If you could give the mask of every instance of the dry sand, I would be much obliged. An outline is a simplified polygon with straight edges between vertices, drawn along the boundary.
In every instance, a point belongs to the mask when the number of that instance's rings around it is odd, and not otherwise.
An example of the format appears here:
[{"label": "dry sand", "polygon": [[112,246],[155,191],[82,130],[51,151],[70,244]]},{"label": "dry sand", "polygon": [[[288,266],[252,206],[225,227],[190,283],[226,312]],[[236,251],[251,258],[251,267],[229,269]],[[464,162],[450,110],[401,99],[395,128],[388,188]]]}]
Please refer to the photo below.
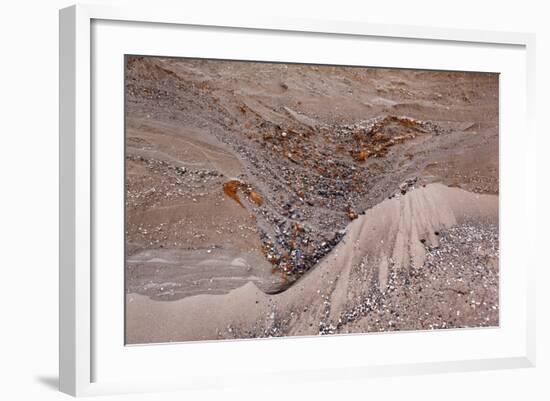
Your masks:
[{"label": "dry sand", "polygon": [[[374,295],[393,290],[395,283],[389,288],[389,277],[415,275],[411,270],[425,269],[426,254],[439,246],[440,234],[451,227],[478,224],[496,225],[498,221],[498,196],[471,193],[439,184],[431,184],[423,188],[418,188],[401,197],[384,201],[351,223],[344,238],[320,264],[291,287],[280,294],[268,295],[250,282],[223,295],[201,294],[170,302],[157,301],[138,294],[127,294],[128,343],[139,343],[200,340],[224,338],[248,338],[270,336],[317,334],[333,326],[332,332],[371,331],[362,315],[346,318]],[[498,260],[495,255],[487,255],[492,261],[491,269],[479,281],[480,287],[447,294],[444,307],[451,307],[455,318],[445,327],[460,327],[485,323],[498,324],[498,312],[491,307],[497,299]],[[394,329],[413,329],[430,328],[431,322],[419,323],[416,316],[407,315],[396,320]],[[424,282],[416,286],[409,286],[408,290],[426,293],[441,290],[441,282]],[[485,304],[479,306],[474,321],[471,316],[471,303],[486,298]],[[464,277],[471,267],[457,265],[446,268],[460,270]],[[443,305],[432,305],[420,312],[431,314]],[[485,288],[481,285],[486,278],[493,280],[491,288]],[[415,295],[410,295],[408,302],[413,303]],[[477,245],[487,245],[478,240]],[[464,236],[463,241],[472,240]]]},{"label": "dry sand", "polygon": [[396,330],[407,330],[498,325],[498,75],[488,74],[233,62],[184,59],[128,57],[126,75],[126,342],[141,343]]}]

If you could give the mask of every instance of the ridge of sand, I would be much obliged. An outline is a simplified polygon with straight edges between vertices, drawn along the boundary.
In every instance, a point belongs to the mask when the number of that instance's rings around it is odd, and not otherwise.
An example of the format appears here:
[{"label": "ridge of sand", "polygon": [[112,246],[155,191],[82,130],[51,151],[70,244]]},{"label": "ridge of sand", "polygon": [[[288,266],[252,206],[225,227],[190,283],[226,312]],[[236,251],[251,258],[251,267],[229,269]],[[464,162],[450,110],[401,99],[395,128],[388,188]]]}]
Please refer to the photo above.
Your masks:
[{"label": "ridge of sand", "polygon": [[364,295],[365,287],[360,278],[375,275],[380,291],[385,292],[390,273],[404,269],[421,269],[426,255],[426,247],[437,247],[439,232],[469,221],[494,224],[498,223],[498,196],[477,194],[436,183],[415,189],[400,197],[385,200],[349,224],[343,239],[316,267],[288,289],[280,294],[267,295],[250,282],[223,295],[201,294],[170,302],[156,301],[137,294],[128,294],[126,304],[127,344],[136,344],[178,341],[207,340],[285,335],[316,335],[325,321],[333,321],[345,311],[353,308],[356,301]]}]

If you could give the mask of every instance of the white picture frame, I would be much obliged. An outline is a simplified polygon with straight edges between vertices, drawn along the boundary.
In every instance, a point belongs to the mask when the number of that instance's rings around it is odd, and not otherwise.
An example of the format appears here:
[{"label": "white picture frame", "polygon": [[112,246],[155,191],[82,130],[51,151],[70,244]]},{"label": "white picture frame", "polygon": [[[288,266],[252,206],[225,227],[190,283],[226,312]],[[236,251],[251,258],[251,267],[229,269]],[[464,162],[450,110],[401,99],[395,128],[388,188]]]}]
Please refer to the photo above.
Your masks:
[{"label": "white picture frame", "polygon": [[[534,204],[535,180],[535,134],[533,128],[535,35],[520,33],[493,32],[390,25],[375,25],[364,22],[300,20],[289,18],[248,18],[241,20],[228,20],[199,15],[187,15],[184,10],[168,10],[149,7],[114,8],[107,6],[79,5],[60,10],[60,362],[60,390],[73,395],[85,395],[245,385],[248,380],[269,383],[276,377],[285,380],[320,380],[350,377],[358,380],[365,377],[422,373],[529,367],[535,364],[535,307],[534,258],[528,256],[505,276],[501,291],[503,312],[518,319],[513,325],[504,318],[500,328],[459,331],[438,334],[419,332],[414,333],[327,337],[322,344],[311,338],[225,342],[184,346],[188,359],[197,362],[198,355],[210,352],[220,356],[220,366],[184,370],[180,375],[155,375],[147,370],[120,369],[123,363],[134,367],[141,357],[149,365],[171,358],[171,354],[182,352],[182,345],[155,345],[126,349],[117,329],[110,332],[105,322],[120,316],[118,312],[106,318],[97,299],[99,290],[106,299],[123,302],[123,286],[105,287],[105,275],[96,273],[98,257],[94,244],[102,212],[98,210],[96,193],[101,182],[96,180],[99,157],[108,164],[114,153],[104,152],[107,148],[117,151],[116,143],[96,143],[93,130],[101,126],[102,113],[93,101],[94,91],[105,92],[94,87],[93,77],[102,67],[100,61],[111,55],[140,50],[133,46],[125,47],[122,31],[135,38],[148,29],[140,44],[147,55],[157,39],[185,31],[186,27],[234,39],[234,35],[262,35],[264,41],[275,40],[277,35],[329,42],[336,37],[343,42],[354,40],[384,40],[388,46],[407,40],[411,51],[422,45],[432,54],[435,45],[445,55],[445,46],[454,46],[449,53],[475,51],[480,54],[494,48],[494,56],[483,70],[502,73],[496,66],[501,52],[506,72],[501,110],[510,113],[501,118],[501,145],[502,181],[501,220],[508,229],[503,231],[501,245],[512,244],[514,248],[503,252],[501,256],[515,262],[515,254],[533,255],[528,241],[515,240],[514,231],[534,230],[536,215]],[[404,344],[451,344],[459,340],[463,344],[494,344],[468,353],[462,345],[457,345],[455,352],[422,359],[415,352],[400,358],[372,353],[368,361],[358,352],[355,359],[338,364],[335,352],[324,361],[314,358],[321,346],[324,350],[337,349],[352,343],[357,347],[366,347],[372,342],[379,348],[389,343]],[[311,357],[311,363],[297,363],[296,369],[287,371],[282,364],[269,367],[248,367],[255,353],[280,353],[282,343]],[[404,61],[405,54],[379,62],[385,66],[443,69],[448,68],[451,61],[430,59],[422,62]],[[238,375],[232,375],[230,366],[224,367],[223,358],[245,358]],[[250,55],[251,59],[281,61],[293,61],[274,49],[272,55]],[[178,56],[187,54],[168,41],[159,51],[161,55]],[[516,139],[508,134],[512,128],[521,130],[524,147],[518,148]],[[505,167],[513,151],[520,166],[513,172]],[[230,58],[233,54],[218,40],[220,58]],[[115,95],[112,99],[119,120],[122,106]],[[103,339],[113,334],[113,343],[107,345]],[[472,65],[456,65],[456,69],[476,68]],[[342,59],[341,64],[350,64],[350,59]],[[114,346],[119,356],[110,355]],[[515,87],[517,98],[509,96]],[[522,185],[523,191],[516,191],[517,185]]]}]

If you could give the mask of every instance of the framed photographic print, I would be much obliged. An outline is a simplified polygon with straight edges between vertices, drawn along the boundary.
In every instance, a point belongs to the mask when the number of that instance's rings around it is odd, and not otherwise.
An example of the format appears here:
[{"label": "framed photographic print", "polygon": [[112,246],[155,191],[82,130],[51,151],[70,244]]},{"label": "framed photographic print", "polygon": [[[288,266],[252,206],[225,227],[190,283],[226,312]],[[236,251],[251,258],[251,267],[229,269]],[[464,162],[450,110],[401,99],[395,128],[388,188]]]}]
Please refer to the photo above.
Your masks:
[{"label": "framed photographic print", "polygon": [[534,365],[534,262],[526,233],[534,227],[534,134],[531,129],[534,76],[534,39],[533,35],[276,18],[232,21],[145,9],[114,9],[102,6],[73,6],[60,12],[60,388],[73,395],[176,389],[193,389],[281,381],[355,378],[428,372],[525,367]]}]

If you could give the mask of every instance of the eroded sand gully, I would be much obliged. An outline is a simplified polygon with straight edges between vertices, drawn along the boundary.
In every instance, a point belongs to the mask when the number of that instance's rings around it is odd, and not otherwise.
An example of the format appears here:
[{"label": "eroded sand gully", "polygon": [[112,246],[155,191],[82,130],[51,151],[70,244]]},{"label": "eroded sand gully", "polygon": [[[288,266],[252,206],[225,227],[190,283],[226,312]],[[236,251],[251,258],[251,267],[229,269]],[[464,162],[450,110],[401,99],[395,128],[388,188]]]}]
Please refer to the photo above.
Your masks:
[{"label": "eroded sand gully", "polygon": [[126,249],[127,343],[138,343],[441,328],[498,325],[498,74],[300,65],[134,56],[126,58]]},{"label": "eroded sand gully", "polygon": [[[401,197],[387,200],[371,209],[350,224],[343,239],[317,267],[284,292],[274,295],[267,295],[251,282],[222,295],[201,294],[170,302],[156,301],[142,295],[127,294],[127,342],[139,343],[217,339],[221,338],[260,337],[271,335],[293,335],[318,334],[324,330],[331,332],[346,332],[350,328],[367,330],[368,321],[361,327],[362,316],[342,323],[342,317],[356,309],[371,296],[388,291],[389,277],[411,269],[429,269],[424,265],[427,251],[438,248],[441,234],[453,227],[467,225],[472,222],[497,225],[498,219],[498,197],[494,195],[480,195],[438,184],[432,184],[413,190]],[[405,318],[400,329],[417,328],[418,324]],[[453,307],[453,314],[464,309],[464,305]],[[492,314],[490,320],[494,323],[499,314]],[[467,310],[471,302],[464,302]],[[426,293],[430,291],[429,284],[425,288]],[[474,298],[483,294],[474,292]]]}]

